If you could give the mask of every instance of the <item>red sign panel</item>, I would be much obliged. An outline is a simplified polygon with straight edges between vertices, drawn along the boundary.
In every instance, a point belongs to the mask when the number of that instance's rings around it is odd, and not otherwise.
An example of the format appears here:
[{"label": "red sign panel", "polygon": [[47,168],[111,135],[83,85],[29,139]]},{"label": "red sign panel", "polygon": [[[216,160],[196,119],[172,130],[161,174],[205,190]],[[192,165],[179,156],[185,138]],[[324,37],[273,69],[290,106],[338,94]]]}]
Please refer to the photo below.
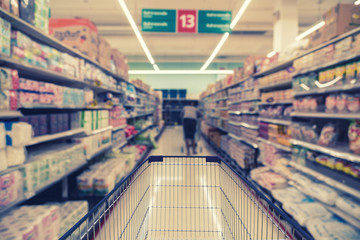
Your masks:
[{"label": "red sign panel", "polygon": [[178,10],[177,21],[177,32],[182,33],[196,33],[197,21],[197,11],[195,10]]}]

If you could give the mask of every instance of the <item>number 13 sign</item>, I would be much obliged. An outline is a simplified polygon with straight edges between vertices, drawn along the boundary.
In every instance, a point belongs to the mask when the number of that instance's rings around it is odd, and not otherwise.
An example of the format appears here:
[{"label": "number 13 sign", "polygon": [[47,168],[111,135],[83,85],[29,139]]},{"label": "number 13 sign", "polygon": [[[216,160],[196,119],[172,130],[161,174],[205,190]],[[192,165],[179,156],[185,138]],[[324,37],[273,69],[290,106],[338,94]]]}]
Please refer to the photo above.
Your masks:
[{"label": "number 13 sign", "polygon": [[177,21],[177,28],[179,33],[196,33],[197,29],[196,30],[197,24],[197,11],[195,10],[178,10]]}]

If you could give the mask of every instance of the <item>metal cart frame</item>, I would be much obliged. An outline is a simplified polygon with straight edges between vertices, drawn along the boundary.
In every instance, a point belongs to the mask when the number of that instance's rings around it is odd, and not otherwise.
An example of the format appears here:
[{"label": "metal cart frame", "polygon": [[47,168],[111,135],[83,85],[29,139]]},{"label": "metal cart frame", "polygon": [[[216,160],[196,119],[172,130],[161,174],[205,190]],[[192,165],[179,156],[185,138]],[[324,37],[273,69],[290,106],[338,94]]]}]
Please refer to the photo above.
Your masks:
[{"label": "metal cart frame", "polygon": [[308,233],[276,206],[254,186],[225,162],[217,157],[178,157],[152,156],[138,166],[123,180],[94,208],[65,234],[60,240],[84,239],[89,240],[104,240],[123,239],[127,240],[144,239],[263,239],[313,239]]}]

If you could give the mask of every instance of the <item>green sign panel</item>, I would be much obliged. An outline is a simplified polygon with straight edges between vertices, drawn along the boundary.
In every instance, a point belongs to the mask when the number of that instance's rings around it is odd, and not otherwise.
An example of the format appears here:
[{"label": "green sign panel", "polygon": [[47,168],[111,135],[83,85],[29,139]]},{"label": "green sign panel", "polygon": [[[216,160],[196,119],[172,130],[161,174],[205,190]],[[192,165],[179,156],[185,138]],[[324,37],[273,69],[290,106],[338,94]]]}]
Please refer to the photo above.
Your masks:
[{"label": "green sign panel", "polygon": [[198,32],[201,33],[220,33],[231,32],[230,26],[232,19],[232,12],[230,11],[213,11],[199,10],[198,15]]},{"label": "green sign panel", "polygon": [[142,9],[142,31],[147,32],[176,32],[176,10],[148,9]]}]

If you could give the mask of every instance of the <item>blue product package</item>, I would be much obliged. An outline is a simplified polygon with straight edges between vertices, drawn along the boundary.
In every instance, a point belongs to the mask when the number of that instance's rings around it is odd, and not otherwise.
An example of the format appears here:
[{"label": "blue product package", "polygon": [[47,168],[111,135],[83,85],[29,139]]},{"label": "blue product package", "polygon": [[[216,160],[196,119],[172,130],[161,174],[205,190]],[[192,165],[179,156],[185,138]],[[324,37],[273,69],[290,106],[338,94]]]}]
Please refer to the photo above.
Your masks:
[{"label": "blue product package", "polygon": [[29,23],[33,25],[34,23],[34,17],[35,7],[34,0],[19,0],[20,16],[20,18]]}]

